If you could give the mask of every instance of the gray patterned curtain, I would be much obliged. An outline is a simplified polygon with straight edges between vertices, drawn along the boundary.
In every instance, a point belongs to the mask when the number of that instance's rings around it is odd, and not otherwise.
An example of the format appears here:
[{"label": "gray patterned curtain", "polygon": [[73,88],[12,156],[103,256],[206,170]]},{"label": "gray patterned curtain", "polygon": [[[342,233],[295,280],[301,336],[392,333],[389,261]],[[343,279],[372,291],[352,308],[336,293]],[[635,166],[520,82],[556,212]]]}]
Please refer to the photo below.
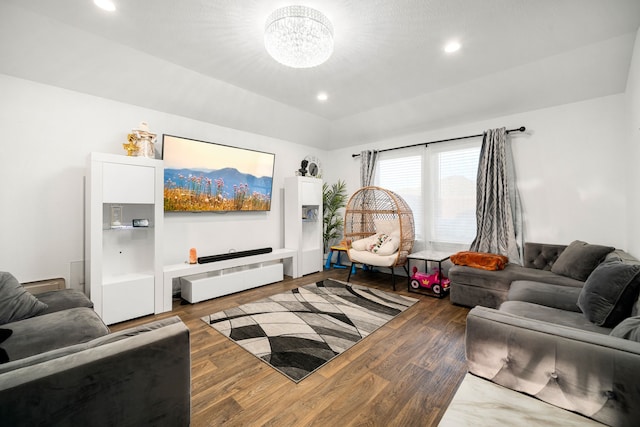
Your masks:
[{"label": "gray patterned curtain", "polygon": [[375,170],[375,166],[378,156],[378,152],[374,150],[365,150],[360,153],[361,163],[361,172],[360,177],[361,187],[370,186],[372,183]]},{"label": "gray patterned curtain", "polygon": [[516,187],[514,165],[510,146],[507,142],[507,133],[505,128],[485,130],[481,151],[477,179],[477,205],[476,209],[477,227],[477,235],[470,248],[471,251],[494,253],[506,255],[510,262],[522,265],[522,210],[518,192]]}]

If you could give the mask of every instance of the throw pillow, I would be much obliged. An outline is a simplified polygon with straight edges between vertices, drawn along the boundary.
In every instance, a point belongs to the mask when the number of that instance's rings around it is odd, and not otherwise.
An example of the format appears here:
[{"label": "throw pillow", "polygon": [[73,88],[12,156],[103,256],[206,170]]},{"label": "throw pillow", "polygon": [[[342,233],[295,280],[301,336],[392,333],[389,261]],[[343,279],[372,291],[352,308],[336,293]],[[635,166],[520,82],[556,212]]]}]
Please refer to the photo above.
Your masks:
[{"label": "throw pillow", "polygon": [[375,234],[376,238],[373,242],[371,242],[367,249],[367,250],[372,253],[379,254],[378,253],[380,249],[390,237],[389,235],[383,233]]},{"label": "throw pillow", "polygon": [[48,306],[40,301],[26,290],[13,275],[7,272],[0,272],[0,325],[32,317],[44,311]]},{"label": "throw pillow", "polygon": [[472,267],[492,271],[504,269],[508,262],[508,257],[503,255],[480,252],[466,251],[461,251],[451,256],[450,259],[454,264]]},{"label": "throw pillow", "polygon": [[381,233],[389,235],[399,230],[400,226],[399,220],[390,220],[374,219],[374,223],[376,231],[376,233]]},{"label": "throw pillow", "polygon": [[551,268],[553,273],[569,277],[581,281],[585,281],[596,267],[604,260],[605,256],[614,250],[614,247],[597,245],[592,245],[582,241],[576,240],[569,245],[559,256]]},{"label": "throw pillow", "polygon": [[394,232],[385,240],[383,244],[379,246],[378,250],[375,254],[383,256],[388,256],[393,254],[397,252],[399,247],[400,241],[400,236],[399,232]]},{"label": "throw pillow", "polygon": [[640,342],[640,316],[636,316],[625,319],[616,326],[610,333],[610,335],[616,337],[630,340]]},{"label": "throw pillow", "polygon": [[365,238],[354,241],[351,244],[351,248],[358,251],[367,251],[370,246],[374,243],[378,236],[377,234],[373,235]]},{"label": "throw pillow", "polygon": [[588,320],[599,326],[613,327],[631,315],[631,311],[640,291],[640,265],[629,264],[613,260],[602,263],[596,267],[586,281],[580,293],[577,304]]}]

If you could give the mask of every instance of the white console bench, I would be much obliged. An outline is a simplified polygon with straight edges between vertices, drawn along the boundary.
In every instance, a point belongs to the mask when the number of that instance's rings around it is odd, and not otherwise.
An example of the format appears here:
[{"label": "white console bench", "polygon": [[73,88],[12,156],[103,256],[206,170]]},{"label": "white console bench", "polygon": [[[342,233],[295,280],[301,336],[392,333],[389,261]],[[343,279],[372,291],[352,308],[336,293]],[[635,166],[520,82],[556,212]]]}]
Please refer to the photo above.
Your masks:
[{"label": "white console bench", "polygon": [[[173,278],[181,277],[181,297],[187,301],[193,303],[249,289],[283,280],[283,263],[287,264],[286,271],[291,273],[292,278],[299,278],[297,264],[297,251],[292,249],[276,249],[269,253],[235,258],[202,264],[191,264],[185,263],[164,266],[163,281],[164,289],[172,289]],[[275,262],[280,260],[284,263]]]}]

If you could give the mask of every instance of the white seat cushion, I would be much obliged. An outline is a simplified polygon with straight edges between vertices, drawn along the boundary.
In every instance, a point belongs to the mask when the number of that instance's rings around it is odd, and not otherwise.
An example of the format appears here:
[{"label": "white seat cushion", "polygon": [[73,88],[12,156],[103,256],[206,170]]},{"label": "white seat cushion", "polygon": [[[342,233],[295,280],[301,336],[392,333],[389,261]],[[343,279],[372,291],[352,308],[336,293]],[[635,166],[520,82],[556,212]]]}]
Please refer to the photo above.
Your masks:
[{"label": "white seat cushion", "polygon": [[353,262],[361,263],[374,266],[389,267],[395,264],[397,257],[397,252],[391,255],[380,255],[372,253],[368,251],[359,251],[352,248],[348,252],[350,260]]},{"label": "white seat cushion", "polygon": [[380,233],[361,239],[354,241],[351,246],[355,251],[368,251],[378,255],[391,255],[398,251],[400,239],[399,231],[391,235]]}]

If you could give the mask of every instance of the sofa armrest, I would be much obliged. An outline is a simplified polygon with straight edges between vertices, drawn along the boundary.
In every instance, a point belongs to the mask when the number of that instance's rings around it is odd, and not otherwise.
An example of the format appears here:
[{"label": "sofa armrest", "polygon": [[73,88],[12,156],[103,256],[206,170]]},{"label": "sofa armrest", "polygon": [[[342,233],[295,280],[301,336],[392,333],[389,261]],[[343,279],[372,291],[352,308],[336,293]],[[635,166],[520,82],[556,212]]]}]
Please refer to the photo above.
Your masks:
[{"label": "sofa armrest", "polygon": [[469,312],[466,331],[466,355],[469,372],[511,389],[525,393],[552,404],[584,415],[603,423],[616,426],[635,426],[640,416],[640,387],[640,343],[527,318],[484,307],[476,307]]},{"label": "sofa armrest", "polygon": [[190,420],[190,352],[189,331],[176,315],[175,317],[128,329],[81,344],[24,359],[4,365],[5,370],[0,376],[0,419],[8,425],[86,425],[99,426],[132,425],[187,426]]}]

